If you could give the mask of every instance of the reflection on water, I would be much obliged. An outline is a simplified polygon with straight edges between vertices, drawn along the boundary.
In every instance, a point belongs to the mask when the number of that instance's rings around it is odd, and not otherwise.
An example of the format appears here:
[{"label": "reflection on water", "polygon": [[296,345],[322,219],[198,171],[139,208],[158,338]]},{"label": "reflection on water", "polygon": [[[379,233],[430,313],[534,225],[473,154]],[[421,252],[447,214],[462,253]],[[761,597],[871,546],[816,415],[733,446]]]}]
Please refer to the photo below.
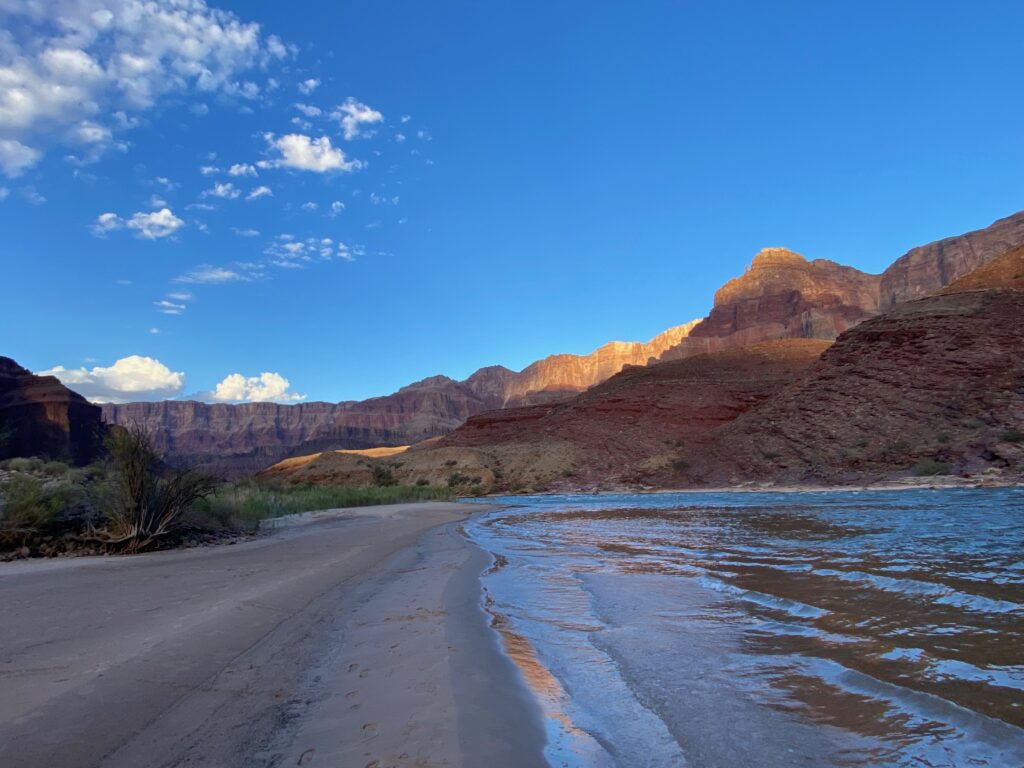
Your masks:
[{"label": "reflection on water", "polygon": [[515,655],[527,660],[533,687],[560,719],[548,755],[553,764],[740,766],[807,765],[1024,766],[1024,491],[1014,489],[792,494],[675,494],[514,498],[506,501],[517,506],[486,514],[467,527],[471,538],[496,556],[496,566],[483,577],[490,607]]}]

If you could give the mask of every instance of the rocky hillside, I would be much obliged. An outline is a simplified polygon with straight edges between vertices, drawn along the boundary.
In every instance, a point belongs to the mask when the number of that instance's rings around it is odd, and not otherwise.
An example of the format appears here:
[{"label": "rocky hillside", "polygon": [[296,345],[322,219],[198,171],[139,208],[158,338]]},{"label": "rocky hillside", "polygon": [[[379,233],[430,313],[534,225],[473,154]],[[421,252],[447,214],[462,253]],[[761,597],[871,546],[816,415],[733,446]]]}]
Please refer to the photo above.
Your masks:
[{"label": "rocky hillside", "polygon": [[446,434],[475,414],[525,402],[558,400],[578,393],[618,372],[626,365],[643,364],[683,338],[693,323],[668,330],[646,343],[612,342],[588,355],[557,355],[540,360],[518,373],[500,366],[484,367],[462,382],[443,376],[430,377],[385,396],[362,401],[281,405],[272,403],[232,404],[209,404],[193,401],[169,401],[103,405],[103,419],[112,424],[139,423],[147,428],[170,463],[191,465],[220,474],[235,475],[255,472],[284,457],[318,450],[407,444]]},{"label": "rocky hillside", "polygon": [[54,376],[36,376],[8,357],[0,357],[0,459],[21,456],[38,456],[84,464],[96,459],[101,454],[104,431],[100,409],[66,387]]},{"label": "rocky hillside", "polygon": [[746,480],[817,482],[868,482],[903,475],[964,474],[998,477],[1024,476],[1024,288],[1024,248],[1018,248],[991,261],[932,296],[905,303],[844,333],[796,383],[722,429],[712,450],[693,455],[691,466],[665,483],[729,483]]},{"label": "rocky hillside", "polygon": [[380,480],[381,472],[401,483],[448,484],[462,491],[585,489],[610,488],[644,484],[651,475],[662,475],[682,465],[682,453],[697,451],[719,428],[789,384],[821,354],[829,342],[816,340],[782,340],[645,367],[630,367],[584,393],[561,403],[496,410],[475,416],[446,437],[379,461],[331,452],[297,461],[286,461],[266,471],[263,476],[293,481],[370,485]]}]

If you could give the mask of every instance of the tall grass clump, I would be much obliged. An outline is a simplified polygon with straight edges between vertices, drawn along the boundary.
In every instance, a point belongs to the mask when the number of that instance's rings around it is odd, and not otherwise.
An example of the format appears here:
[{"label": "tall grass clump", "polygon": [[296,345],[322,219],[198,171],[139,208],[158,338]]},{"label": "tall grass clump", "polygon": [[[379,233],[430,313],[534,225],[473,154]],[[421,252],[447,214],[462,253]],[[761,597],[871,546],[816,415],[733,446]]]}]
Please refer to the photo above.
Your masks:
[{"label": "tall grass clump", "polygon": [[212,518],[226,527],[255,527],[260,520],[311,511],[394,503],[449,500],[453,496],[448,487],[389,485],[362,488],[324,485],[278,485],[249,481],[222,485],[212,494],[197,503],[196,511]]}]

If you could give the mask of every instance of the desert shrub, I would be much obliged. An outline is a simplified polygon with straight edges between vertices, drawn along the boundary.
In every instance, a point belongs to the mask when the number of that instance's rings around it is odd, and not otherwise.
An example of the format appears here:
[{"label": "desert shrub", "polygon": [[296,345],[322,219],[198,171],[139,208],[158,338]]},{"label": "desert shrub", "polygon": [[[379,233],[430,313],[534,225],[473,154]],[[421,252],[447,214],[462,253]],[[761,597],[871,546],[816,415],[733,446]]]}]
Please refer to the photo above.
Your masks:
[{"label": "desert shrub", "polygon": [[673,469],[680,472],[687,470],[690,466],[690,462],[685,459],[680,458],[673,461],[672,464]]},{"label": "desert shrub", "polygon": [[140,426],[134,425],[113,433],[108,441],[111,466],[108,504],[105,529],[92,531],[93,537],[112,548],[128,552],[140,551],[172,531],[195,502],[215,491],[216,483],[212,477],[189,470],[169,470],[161,473],[160,459],[147,432]]},{"label": "desert shrub", "polygon": [[780,453],[773,451],[766,451],[762,453],[763,458],[769,461],[773,461],[781,457]]},{"label": "desert shrub", "polygon": [[424,478],[420,478],[416,480],[415,485],[420,487],[427,486],[429,485],[429,481]]},{"label": "desert shrub", "polygon": [[948,432],[940,432],[936,437],[937,441],[943,444],[948,443],[951,437]]},{"label": "desert shrub", "polygon": [[449,476],[447,481],[449,488],[453,488],[457,486],[465,484],[472,480],[469,476],[458,473],[454,473]]},{"label": "desert shrub", "polygon": [[444,461],[444,465],[447,467],[452,467],[456,465],[458,460],[452,459]]},{"label": "desert shrub", "polygon": [[397,484],[392,472],[391,468],[381,465],[374,465],[372,468],[372,473],[375,485],[383,487],[392,486]]},{"label": "desert shrub", "polygon": [[45,491],[43,483],[40,479],[24,474],[17,474],[4,483],[0,491],[3,498],[3,505],[0,511],[0,541],[11,543],[42,532],[52,524],[60,510],[59,501]]},{"label": "desert shrub", "polygon": [[19,457],[6,460],[6,469],[17,472],[27,472],[38,471],[42,465],[42,461],[38,458]]},{"label": "desert shrub", "polygon": [[930,476],[947,475],[951,473],[951,465],[947,462],[938,461],[933,459],[921,459],[915,464],[913,469],[916,476],[923,477]]},{"label": "desert shrub", "polygon": [[1015,428],[1011,428],[1001,434],[1000,438],[1002,442],[1019,443],[1024,442],[1024,432],[1021,431]]},{"label": "desert shrub", "polygon": [[41,472],[46,475],[53,477],[58,477],[67,474],[70,468],[67,464],[59,461],[48,461],[40,467]]}]

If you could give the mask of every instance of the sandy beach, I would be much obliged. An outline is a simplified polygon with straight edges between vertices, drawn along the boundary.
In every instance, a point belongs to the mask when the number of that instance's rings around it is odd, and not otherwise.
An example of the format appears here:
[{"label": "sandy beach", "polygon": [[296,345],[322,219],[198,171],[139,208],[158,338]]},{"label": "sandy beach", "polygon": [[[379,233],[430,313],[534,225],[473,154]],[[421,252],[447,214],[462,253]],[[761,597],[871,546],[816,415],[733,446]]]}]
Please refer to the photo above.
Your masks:
[{"label": "sandy beach", "polygon": [[331,511],[289,520],[259,539],[237,545],[173,551],[123,558],[85,558],[0,565],[0,600],[6,616],[0,627],[0,734],[4,764],[61,766],[270,766],[274,765],[389,766],[543,766],[543,719],[480,609],[479,574],[490,560],[458,533],[459,523],[487,506],[430,503]]}]

